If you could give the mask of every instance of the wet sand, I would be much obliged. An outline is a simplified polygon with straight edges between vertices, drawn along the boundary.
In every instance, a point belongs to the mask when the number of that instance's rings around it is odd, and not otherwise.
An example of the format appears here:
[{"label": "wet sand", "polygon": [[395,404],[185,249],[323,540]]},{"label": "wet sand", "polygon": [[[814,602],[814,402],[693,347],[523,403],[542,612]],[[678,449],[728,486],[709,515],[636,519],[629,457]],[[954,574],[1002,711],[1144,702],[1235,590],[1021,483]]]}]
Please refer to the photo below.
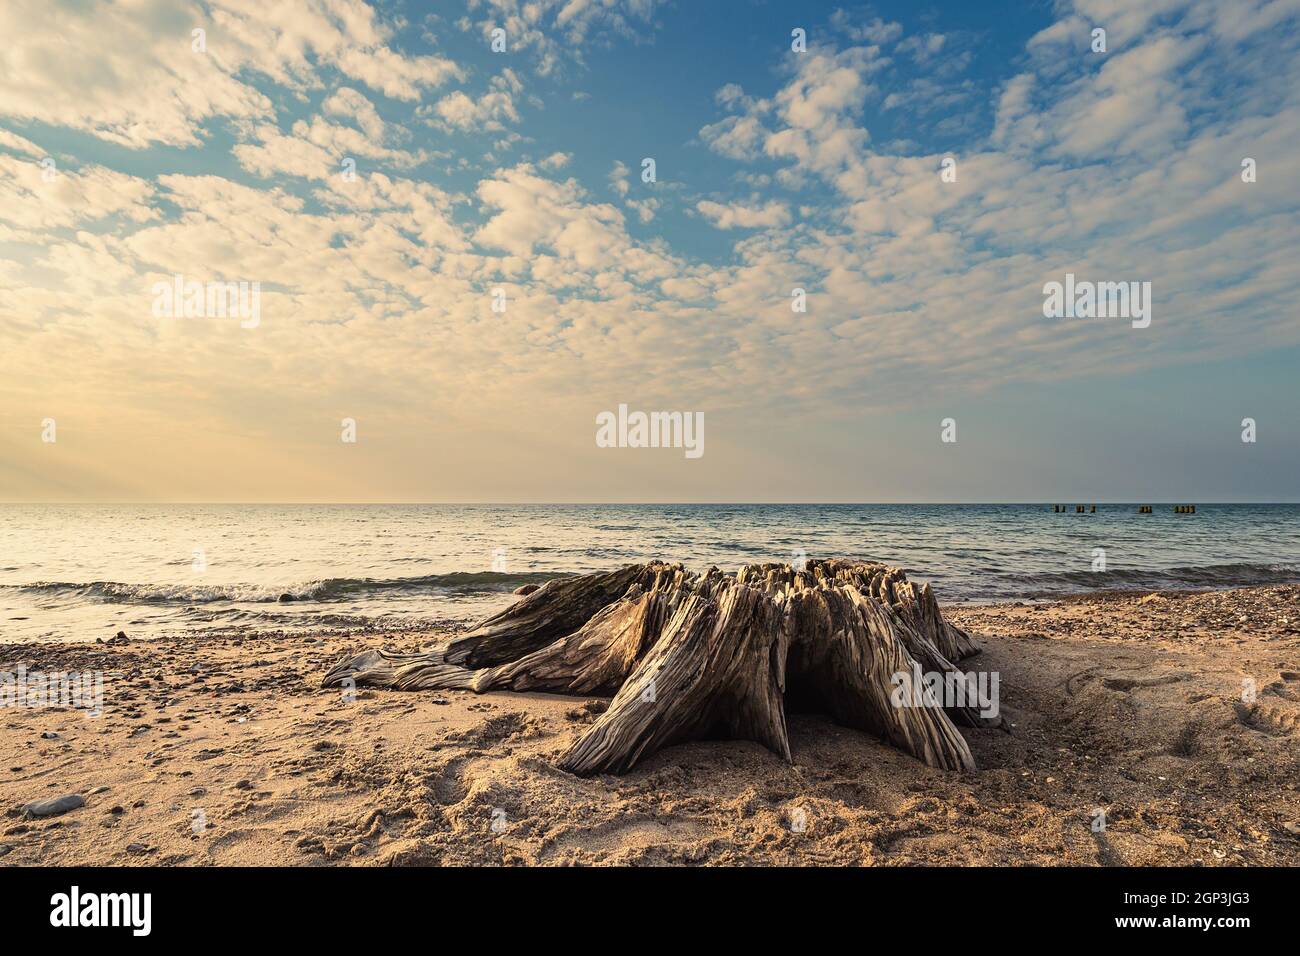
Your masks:
[{"label": "wet sand", "polygon": [[[430,641],[428,633],[406,638],[181,638],[119,644],[0,645],[0,671],[104,670],[104,714],[57,708],[0,708],[0,865],[105,864],[167,865],[756,864],[833,865],[1300,865],[1300,585],[1218,592],[1098,595],[1045,604],[948,607],[949,617],[973,632],[984,651],[961,666],[1000,672],[1001,707],[1012,732],[964,729],[980,769],[967,775],[933,770],[871,737],[816,714],[790,714],[791,766],[753,742],[709,741],[666,748],[623,777],[577,778],[553,769],[553,760],[600,711],[604,702],[544,694],[359,691],[353,701],[317,685],[334,661],[373,644],[414,651]],[[24,804],[76,793],[85,805],[57,816],[24,818]]]}]

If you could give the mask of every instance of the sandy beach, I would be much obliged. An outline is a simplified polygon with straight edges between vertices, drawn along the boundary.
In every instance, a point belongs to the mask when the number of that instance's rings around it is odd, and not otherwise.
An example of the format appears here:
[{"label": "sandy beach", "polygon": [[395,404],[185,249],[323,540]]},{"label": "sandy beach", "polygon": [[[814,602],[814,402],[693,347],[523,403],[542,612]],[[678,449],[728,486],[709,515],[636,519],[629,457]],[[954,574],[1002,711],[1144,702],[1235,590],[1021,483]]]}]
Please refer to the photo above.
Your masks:
[{"label": "sandy beach", "polygon": [[[1300,586],[1272,586],[1219,592],[1095,595],[1045,604],[946,607],[949,618],[975,635],[983,651],[962,666],[1000,672],[1002,712],[1012,727],[964,731],[979,765],[974,774],[936,771],[885,744],[812,713],[790,716],[791,766],[753,742],[711,741],[668,747],[621,777],[578,778],[554,769],[553,760],[604,707],[604,701],[539,694],[360,690],[353,701],[317,685],[333,663],[370,645],[417,651],[430,636],[202,639],[0,646],[0,671],[103,670],[105,712],[96,718],[76,709],[12,707],[0,711],[0,864],[253,865],[676,865],[1300,865]],[[34,801],[76,794],[85,805],[56,816],[27,818],[21,808]]]}]

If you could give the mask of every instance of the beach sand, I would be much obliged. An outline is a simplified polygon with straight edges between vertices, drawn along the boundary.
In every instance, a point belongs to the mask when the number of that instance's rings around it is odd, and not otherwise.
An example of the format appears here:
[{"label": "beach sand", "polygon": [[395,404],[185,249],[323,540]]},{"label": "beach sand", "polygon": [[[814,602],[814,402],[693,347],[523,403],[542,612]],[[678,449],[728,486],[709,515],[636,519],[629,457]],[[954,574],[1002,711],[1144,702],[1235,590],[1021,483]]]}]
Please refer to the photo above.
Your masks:
[{"label": "beach sand", "polygon": [[[1195,594],[1100,595],[1047,604],[946,608],[950,618],[973,632],[984,651],[962,667],[1000,672],[1001,708],[1012,732],[964,729],[980,769],[966,774],[932,770],[883,743],[814,714],[790,715],[791,766],[753,742],[708,741],[666,748],[623,777],[577,778],[553,769],[553,760],[598,713],[604,702],[540,694],[359,691],[353,703],[317,685],[332,663],[371,644],[416,651],[430,637],[178,639],[120,644],[0,645],[0,670],[105,670],[105,713],[95,718],[75,709],[7,708],[0,719],[0,864],[283,865],[519,864],[1068,865],[1300,865],[1300,585]],[[86,805],[55,817],[24,819],[23,804],[78,793]],[[1258,688],[1254,704],[1241,701],[1247,678]],[[1105,811],[1105,830],[1093,829],[1096,810]]]}]

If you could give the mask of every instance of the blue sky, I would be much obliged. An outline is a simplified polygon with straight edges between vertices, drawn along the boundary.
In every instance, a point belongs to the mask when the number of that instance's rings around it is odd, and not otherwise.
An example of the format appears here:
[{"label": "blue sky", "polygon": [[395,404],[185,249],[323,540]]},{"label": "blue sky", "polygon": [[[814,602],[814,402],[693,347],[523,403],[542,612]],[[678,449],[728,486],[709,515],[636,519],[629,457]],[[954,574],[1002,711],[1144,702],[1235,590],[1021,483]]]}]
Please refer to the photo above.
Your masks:
[{"label": "blue sky", "polygon": [[[1300,172],[1300,5],[1292,0],[882,4],[561,0],[412,3],[38,3],[18,0],[0,11],[0,211],[0,500],[1296,500],[1300,466],[1297,176]],[[705,413],[709,450],[697,461],[665,449],[597,449],[593,416],[619,406]],[[1044,318],[1042,286],[1070,272],[1095,281],[1152,282],[1153,320]],[[154,284],[178,273],[190,280],[259,282],[260,324],[156,314]],[[358,422],[358,443],[339,442],[342,418]],[[808,290],[807,312],[791,312],[793,288]],[[943,419],[957,421],[957,442],[940,441]],[[654,157],[658,181],[641,181],[643,158]],[[1246,417],[1257,421],[1257,442],[1240,441]],[[505,29],[506,52],[490,50],[492,29]],[[792,29],[806,30],[807,51],[791,50]],[[41,441],[46,419],[58,422],[58,442]],[[1243,159],[1255,160],[1256,181],[1242,182]]]}]

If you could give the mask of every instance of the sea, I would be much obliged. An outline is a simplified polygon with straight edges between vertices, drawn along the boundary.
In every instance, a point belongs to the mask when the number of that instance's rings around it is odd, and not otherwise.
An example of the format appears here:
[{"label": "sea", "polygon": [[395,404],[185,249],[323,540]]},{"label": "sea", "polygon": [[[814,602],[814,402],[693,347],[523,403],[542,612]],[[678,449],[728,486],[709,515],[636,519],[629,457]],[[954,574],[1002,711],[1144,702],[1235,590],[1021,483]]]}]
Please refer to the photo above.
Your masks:
[{"label": "sea", "polygon": [[1141,515],[1135,502],[1098,504],[1094,513],[1075,514],[1072,502],[1059,514],[1051,504],[850,504],[272,505],[0,505],[0,643],[96,640],[124,631],[133,639],[175,635],[288,635],[432,630],[452,622],[475,622],[509,605],[519,585],[655,559],[677,561],[693,569],[823,557],[850,557],[884,561],[933,584],[941,604],[1029,601],[1104,590],[1211,589],[1300,581],[1300,504],[1200,504],[1188,515],[1164,503]]}]

